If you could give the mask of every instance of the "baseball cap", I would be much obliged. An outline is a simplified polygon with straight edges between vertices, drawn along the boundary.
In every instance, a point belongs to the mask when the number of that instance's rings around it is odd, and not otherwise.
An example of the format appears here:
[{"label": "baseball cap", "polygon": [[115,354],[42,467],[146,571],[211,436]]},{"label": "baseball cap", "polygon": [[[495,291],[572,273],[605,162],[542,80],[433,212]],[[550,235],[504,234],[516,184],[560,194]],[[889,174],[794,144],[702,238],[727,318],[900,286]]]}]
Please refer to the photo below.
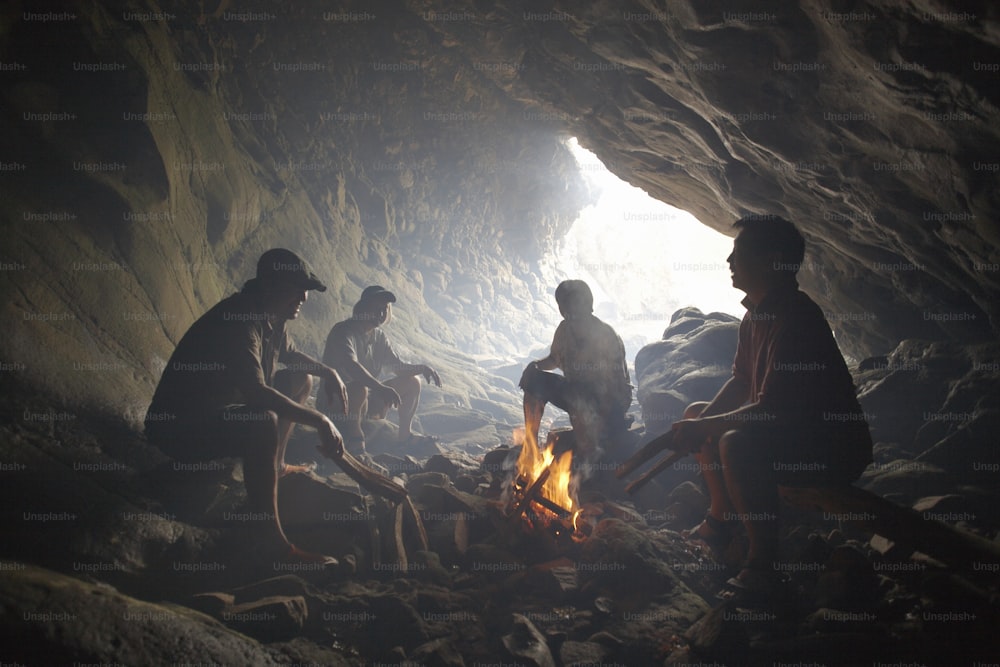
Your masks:
[{"label": "baseball cap", "polygon": [[365,288],[362,293],[358,303],[360,304],[375,301],[384,301],[388,303],[392,303],[396,302],[396,296],[381,286],[374,285]]},{"label": "baseball cap", "polygon": [[316,276],[305,261],[292,251],[282,248],[274,248],[263,253],[258,261],[256,279],[267,282],[283,282],[290,283],[307,290],[326,291],[326,287]]}]

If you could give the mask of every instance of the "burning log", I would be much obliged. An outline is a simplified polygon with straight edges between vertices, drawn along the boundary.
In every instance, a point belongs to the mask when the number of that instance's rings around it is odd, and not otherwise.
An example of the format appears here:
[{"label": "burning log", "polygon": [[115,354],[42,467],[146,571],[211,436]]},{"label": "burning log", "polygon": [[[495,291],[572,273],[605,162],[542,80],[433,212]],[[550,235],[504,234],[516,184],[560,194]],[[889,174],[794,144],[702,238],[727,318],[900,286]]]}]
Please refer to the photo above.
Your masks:
[{"label": "burning log", "polygon": [[551,474],[551,470],[546,467],[531,485],[527,487],[523,494],[520,498],[515,498],[512,508],[511,515],[514,519],[518,519],[527,509],[532,501],[538,498],[545,483]]}]

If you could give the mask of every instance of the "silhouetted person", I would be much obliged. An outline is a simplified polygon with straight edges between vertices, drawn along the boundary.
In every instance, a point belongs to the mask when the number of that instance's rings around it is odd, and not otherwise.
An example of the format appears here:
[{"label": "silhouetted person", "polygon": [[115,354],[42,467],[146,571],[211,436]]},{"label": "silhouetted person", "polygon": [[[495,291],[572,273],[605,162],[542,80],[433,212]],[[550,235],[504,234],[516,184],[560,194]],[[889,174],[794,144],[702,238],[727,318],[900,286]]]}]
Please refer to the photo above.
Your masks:
[{"label": "silhouetted person", "polygon": [[[348,451],[356,455],[365,455],[365,437],[361,424],[365,418],[382,419],[393,406],[399,409],[398,443],[403,446],[435,441],[433,437],[413,434],[411,428],[421,392],[421,385],[418,375],[440,387],[441,381],[436,371],[424,364],[406,364],[398,356],[381,327],[391,320],[391,303],[397,302],[395,295],[380,286],[368,286],[353,309],[352,317],[334,325],[328,336],[323,356],[324,363],[336,369],[347,384],[347,413],[336,412],[337,404],[320,403],[342,426]],[[385,373],[394,373],[392,377],[383,382],[380,378]]]},{"label": "silhouetted person", "polygon": [[711,401],[692,404],[672,429],[679,449],[690,448],[698,458],[712,502],[706,519],[688,534],[708,544],[717,554],[725,550],[740,522],[745,527],[750,547],[743,570],[729,582],[733,587],[769,592],[780,579],[775,566],[778,554],[778,485],[813,485],[850,484],[872,460],[872,442],[851,376],[821,309],[798,288],[796,274],[804,256],[804,239],[790,222],[773,216],[750,215],[737,221],[733,253],[728,258],[734,287],[745,292],[746,314],[741,323],[732,376]]},{"label": "silhouetted person", "polygon": [[[286,549],[292,557],[309,560],[334,561],[299,549],[288,541],[276,512],[278,477],[304,468],[285,464],[284,456],[293,422],[317,428],[323,449],[334,454],[342,451],[342,437],[329,418],[303,404],[312,390],[311,374],[322,378],[332,401],[346,402],[345,388],[336,371],[296,350],[285,330],[286,321],[297,318],[310,290],[325,291],[325,287],[298,256],[286,249],[271,249],[259,258],[255,278],[246,282],[241,292],[227,297],[198,319],[183,336],[165,367],[147,414],[145,427],[149,440],[178,462],[195,462],[228,457],[243,458],[245,484],[251,513],[260,520],[258,540],[265,551],[272,545]],[[276,370],[277,363],[293,366],[295,370]]]},{"label": "silhouetted person", "polygon": [[[576,438],[576,449],[589,461],[597,456],[601,437],[614,435],[627,430],[625,414],[631,402],[632,392],[623,342],[612,327],[593,315],[593,295],[588,285],[582,280],[568,280],[561,282],[554,293],[563,320],[556,329],[548,356],[530,363],[523,372],[519,385],[524,391],[523,404],[526,424],[536,439],[546,403],[551,403],[567,412]],[[550,371],[560,368],[562,375]]]}]

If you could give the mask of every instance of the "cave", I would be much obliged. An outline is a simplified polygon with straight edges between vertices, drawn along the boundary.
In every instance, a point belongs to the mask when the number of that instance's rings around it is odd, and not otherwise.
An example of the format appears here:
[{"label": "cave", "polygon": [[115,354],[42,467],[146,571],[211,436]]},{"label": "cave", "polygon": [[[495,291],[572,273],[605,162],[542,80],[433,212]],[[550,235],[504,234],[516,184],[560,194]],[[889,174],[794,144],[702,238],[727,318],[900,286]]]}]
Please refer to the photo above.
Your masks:
[{"label": "cave", "polygon": [[[997,435],[1000,424],[1000,10],[987,0],[906,2],[634,0],[589,3],[406,0],[269,2],[8,2],[0,12],[0,196],[1,383],[0,494],[6,539],[0,550],[0,658],[25,664],[104,663],[543,665],[614,664],[987,664],[996,626],[999,558],[975,557],[965,570],[816,512],[798,511],[787,541],[806,567],[791,572],[809,606],[791,621],[717,608],[715,566],[671,537],[694,523],[705,499],[691,466],[675,466],[636,496],[607,491],[603,519],[580,544],[535,559],[489,541],[483,490],[495,484],[522,413],[518,378],[525,363],[543,356],[560,317],[552,291],[567,276],[553,253],[597,195],[571,146],[576,141],[620,179],[731,238],[741,216],[775,214],[794,222],[806,240],[798,284],[820,306],[848,363],[875,441],[875,461],[857,485],[986,544],[1000,536]],[[368,532],[394,510],[343,483],[289,479],[288,504],[330,529],[326,515],[362,517],[338,534],[353,570],[245,572],[220,560],[218,525],[204,518],[236,511],[244,474],[238,462],[206,467],[200,488],[172,487],[161,475],[166,460],[143,436],[143,419],[171,353],[192,322],[250,278],[262,252],[287,247],[305,258],[329,289],[310,296],[290,330],[298,348],[319,358],[327,335],[368,285],[385,285],[397,298],[388,332],[403,357],[435,366],[443,385],[424,387],[415,424],[439,443],[418,451],[385,451],[381,464],[409,490],[432,547],[408,551],[409,568],[374,568]],[[628,361],[637,401],[630,407],[635,445],[670,428],[686,401],[709,400],[730,372],[737,318],[693,298],[672,312],[615,307],[612,292],[599,314],[612,325],[643,325]],[[606,223],[628,245],[650,245],[625,211]],[[315,433],[298,428],[288,451],[314,457]],[[665,218],[664,257],[685,256],[685,235],[671,239]],[[637,268],[608,255],[598,269],[605,275]],[[566,424],[547,412],[554,431]]]}]

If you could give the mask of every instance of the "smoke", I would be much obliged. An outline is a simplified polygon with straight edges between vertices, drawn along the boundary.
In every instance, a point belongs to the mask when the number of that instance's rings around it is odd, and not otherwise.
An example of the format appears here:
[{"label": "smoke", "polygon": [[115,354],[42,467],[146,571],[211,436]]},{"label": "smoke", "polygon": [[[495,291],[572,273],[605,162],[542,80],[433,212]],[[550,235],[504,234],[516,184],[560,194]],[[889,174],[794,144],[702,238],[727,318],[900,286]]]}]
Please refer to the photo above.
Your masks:
[{"label": "smoke", "polygon": [[743,294],[733,288],[726,259],[732,250],[732,240],[701,223],[689,213],[649,197],[645,192],[617,178],[592,154],[571,138],[567,145],[577,159],[585,179],[598,196],[597,203],[583,210],[568,234],[562,240],[554,258],[555,268],[565,276],[586,280],[594,293],[596,315],[613,326],[623,339],[630,360],[643,345],[659,339],[672,314],[681,307],[696,306],[704,312],[719,311],[741,316],[744,310],[740,304]]}]

